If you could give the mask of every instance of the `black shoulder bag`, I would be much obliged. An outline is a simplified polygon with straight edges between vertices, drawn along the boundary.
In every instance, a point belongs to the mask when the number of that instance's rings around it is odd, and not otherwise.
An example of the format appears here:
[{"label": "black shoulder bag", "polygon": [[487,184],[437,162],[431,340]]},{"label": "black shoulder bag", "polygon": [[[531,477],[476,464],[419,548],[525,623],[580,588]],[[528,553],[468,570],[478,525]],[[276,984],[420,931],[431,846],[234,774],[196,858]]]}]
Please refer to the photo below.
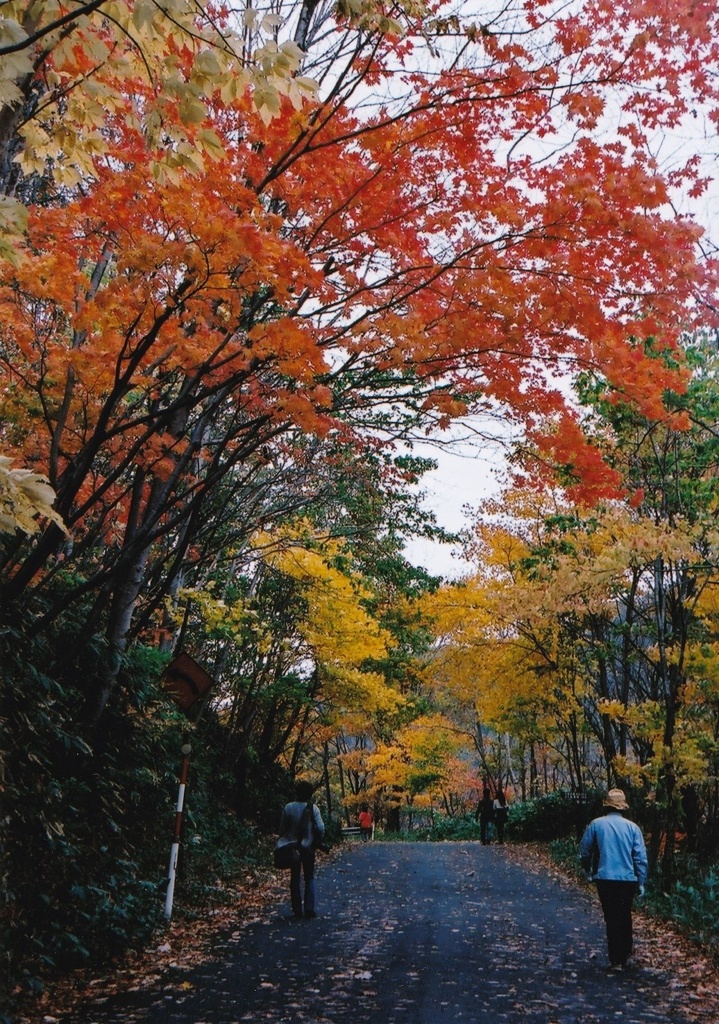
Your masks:
[{"label": "black shoulder bag", "polygon": [[[274,849],[274,867],[278,869],[290,869],[300,862],[300,848],[301,840],[282,844],[277,844]],[[301,836],[304,830],[305,817],[309,814],[309,818],[312,835],[314,841],[314,834],[312,808],[311,800],[304,809],[300,820],[299,831]]]}]

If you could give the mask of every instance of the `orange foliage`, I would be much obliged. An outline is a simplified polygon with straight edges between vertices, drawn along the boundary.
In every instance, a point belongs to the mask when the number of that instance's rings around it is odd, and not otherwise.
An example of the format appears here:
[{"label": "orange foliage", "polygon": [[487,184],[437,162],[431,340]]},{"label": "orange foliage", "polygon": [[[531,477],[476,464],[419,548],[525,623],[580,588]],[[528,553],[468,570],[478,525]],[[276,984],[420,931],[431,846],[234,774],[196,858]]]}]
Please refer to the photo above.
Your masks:
[{"label": "orange foliage", "polygon": [[[285,94],[252,102],[250,86],[232,88],[227,69],[172,31],[160,40],[159,13],[138,8],[136,20],[160,56],[171,52],[178,82],[160,97],[139,65],[110,61],[93,77],[96,105],[76,103],[54,131],[77,155],[81,188],[68,183],[58,204],[31,208],[27,234],[3,269],[0,303],[6,388],[0,405],[12,419],[2,443],[9,456],[47,474],[58,492],[58,509],[70,524],[125,495],[128,469],[137,465],[165,482],[176,472],[191,480],[187,451],[192,427],[211,399],[223,395],[237,418],[224,443],[227,457],[239,459],[290,426],[321,435],[346,428],[353,412],[408,398],[428,423],[443,423],[486,401],[533,427],[545,416],[558,427],[538,443],[574,475],[573,495],[589,502],[617,491],[617,478],[587,443],[551,378],[562,366],[589,366],[649,416],[663,416],[663,392],[683,388],[683,373],[660,366],[640,343],[651,336],[656,351],[675,351],[678,337],[697,314],[696,291],[713,281],[696,260],[697,226],[667,214],[668,184],[643,143],[650,129],[675,122],[688,110],[688,78],[718,47],[693,5],[617,3],[581,4],[568,15],[529,1],[514,5],[527,32],[466,30],[467,60],[427,63],[419,34],[389,35],[335,71],[339,86],[324,99],[303,105],[288,75]],[[47,56],[60,82],[86,74],[106,40],[108,22],[90,20]],[[610,98],[635,119],[610,142],[591,136]],[[711,106],[717,99],[710,76],[694,79],[695,99]],[[700,191],[699,169],[690,160],[671,180]],[[354,82],[363,77],[376,102],[354,109]],[[525,137],[557,147],[551,159],[536,158]],[[406,92],[395,100],[378,98],[390,79]],[[18,407],[15,390],[31,395]]]}]

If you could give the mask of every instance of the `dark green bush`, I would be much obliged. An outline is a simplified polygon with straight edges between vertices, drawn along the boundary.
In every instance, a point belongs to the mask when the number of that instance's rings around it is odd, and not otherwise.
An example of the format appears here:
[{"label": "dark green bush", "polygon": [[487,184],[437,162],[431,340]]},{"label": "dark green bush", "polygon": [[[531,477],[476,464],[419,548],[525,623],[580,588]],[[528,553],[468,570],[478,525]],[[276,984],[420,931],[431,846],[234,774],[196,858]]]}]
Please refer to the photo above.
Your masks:
[{"label": "dark green bush", "polygon": [[[508,840],[551,842],[556,839],[578,837],[586,825],[601,810],[601,796],[593,794],[581,801],[571,794],[558,792],[529,801],[510,805],[506,834]],[[403,832],[392,832],[381,838],[394,841],[409,841],[480,840],[480,826],[472,814],[452,817],[435,814],[432,822],[425,819],[416,828]]]},{"label": "dark green bush", "polygon": [[6,687],[3,711],[7,736],[5,811],[7,826],[3,872],[7,901],[6,934],[13,959],[9,973],[25,978],[29,987],[44,969],[68,970],[83,963],[104,962],[127,948],[144,943],[161,919],[161,891],[173,813],[170,791],[174,775],[169,754],[176,738],[174,723],[108,709],[105,727],[89,741],[77,719],[83,696],[73,685],[64,684],[32,666],[43,661],[36,645],[23,660],[15,649],[4,653]]},{"label": "dark green bush", "polygon": [[221,883],[241,873],[248,867],[266,863],[268,856],[268,844],[252,824],[241,819],[232,805],[232,796],[235,785],[234,777],[223,767],[214,749],[195,742],[188,784],[180,864],[178,870],[178,898],[190,893],[193,902],[221,891]]},{"label": "dark green bush", "polygon": [[[63,649],[51,647],[48,640],[27,642],[19,632],[5,630],[0,651],[5,686],[2,711],[5,784],[2,827],[2,877],[4,889],[4,958],[2,977],[6,984],[35,990],[54,973],[92,964],[104,965],[128,949],[142,947],[164,921],[163,911],[170,849],[173,836],[182,744],[189,726],[159,688],[162,661],[154,651],[135,650],[97,730],[89,731],[81,715],[88,677],[76,667],[63,669]],[[238,871],[243,860],[262,857],[252,828],[242,824],[234,806],[235,781],[221,766],[222,745],[206,746],[201,730],[195,726],[185,818],[185,841],[176,890],[176,909],[194,895],[197,880],[210,886],[219,878]]]},{"label": "dark green bush", "polygon": [[559,865],[569,874],[584,878],[584,873],[581,867],[579,856],[579,845],[577,840],[572,838],[554,840],[550,845],[550,853],[553,860]]},{"label": "dark green bush", "polygon": [[466,815],[459,817],[435,817],[433,825],[428,831],[427,838],[431,841],[456,841],[479,840],[480,836],[480,828],[479,824],[472,815]]},{"label": "dark green bush", "polygon": [[592,794],[580,800],[575,795],[564,792],[555,792],[530,801],[513,804],[510,808],[508,826],[508,835],[516,840],[550,842],[557,839],[579,837],[588,823],[601,810],[601,800],[597,795]]},{"label": "dark green bush", "polygon": [[691,938],[703,945],[714,959],[719,963],[719,870],[716,866],[702,872],[697,865],[692,857],[678,860],[677,867],[679,876],[672,893],[662,893],[650,882],[647,894],[647,908],[661,918],[673,921]]},{"label": "dark green bush", "polygon": [[332,821],[325,821],[326,828],[325,835],[326,842],[331,846],[337,845],[343,841],[342,828],[342,822],[339,820],[334,820]]},{"label": "dark green bush", "polygon": [[470,815],[451,817],[436,814],[433,821],[425,820],[417,827],[410,830],[386,833],[378,831],[375,837],[378,841],[403,842],[473,841],[480,839],[480,830],[479,823]]}]

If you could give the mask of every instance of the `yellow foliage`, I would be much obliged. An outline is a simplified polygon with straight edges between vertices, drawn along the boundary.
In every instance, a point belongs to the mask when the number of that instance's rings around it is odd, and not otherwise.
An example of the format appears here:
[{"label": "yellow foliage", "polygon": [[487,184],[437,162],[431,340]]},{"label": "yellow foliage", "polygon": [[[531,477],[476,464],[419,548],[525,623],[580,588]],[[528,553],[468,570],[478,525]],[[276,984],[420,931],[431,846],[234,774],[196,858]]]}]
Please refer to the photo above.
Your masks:
[{"label": "yellow foliage", "polygon": [[[246,94],[266,124],[280,112],[282,97],[287,97],[297,110],[317,93],[317,82],[299,74],[303,53],[291,39],[277,41],[280,24],[271,16],[250,25],[224,20],[205,3],[188,0],[165,0],[161,5],[150,0],[107,0],[96,10],[77,9],[77,17],[57,0],[4,0],[0,20],[0,48],[9,48],[0,61],[0,106],[19,104],[23,99],[22,83],[40,69],[36,80],[46,87],[40,105],[43,120],[27,118],[19,132],[24,146],[18,158],[26,174],[42,173],[51,159],[55,181],[72,186],[96,174],[93,158],[108,151],[113,120],[119,119],[143,135],[157,159],[157,179],[172,179],[179,165],[191,171],[203,162],[194,143],[194,129],[207,121],[212,102],[236,103]],[[204,132],[199,142],[206,156],[218,160],[225,150]],[[0,234],[0,255],[12,255],[12,245]],[[19,221],[10,226],[20,232]]]},{"label": "yellow foliage", "polygon": [[[201,618],[205,627],[208,632],[219,631],[228,638],[239,640],[242,633],[249,629],[253,631],[257,643],[261,646],[263,633],[267,634],[261,623],[258,615],[242,599],[228,605],[224,599],[214,595],[212,581],[205,588],[193,589],[185,588],[180,591],[179,597],[184,601],[191,600],[196,612]],[[168,612],[175,617],[179,626],[183,614],[178,605],[168,606]]]},{"label": "yellow foliage", "polygon": [[[314,538],[304,524],[275,536],[264,534],[255,537],[255,546],[266,549],[265,559],[277,569],[301,583],[308,609],[305,618],[298,625],[310,656],[318,666],[325,694],[337,708],[353,708],[365,711],[394,711],[402,702],[402,696],[389,686],[378,672],[365,669],[366,663],[382,661],[388,656],[391,637],[367,611],[364,603],[372,596],[357,575],[351,572],[351,558],[339,542]],[[339,560],[348,568],[343,572],[336,567]]]},{"label": "yellow foliage", "polygon": [[52,508],[56,496],[46,477],[25,469],[12,469],[12,460],[0,455],[0,532],[14,533],[17,529],[29,535],[39,531],[41,527],[40,519],[50,520],[67,533],[61,518]]},{"label": "yellow foliage", "polygon": [[458,756],[466,746],[467,738],[448,717],[436,713],[417,718],[398,731],[391,742],[380,744],[366,757],[366,769],[372,772],[375,787],[391,792],[395,790],[408,794],[417,795],[427,791],[447,790],[451,780],[459,775]]},{"label": "yellow foliage", "polygon": [[[546,706],[548,696],[561,681],[557,651],[558,631],[556,624],[546,616],[528,623],[515,609],[518,605],[526,615],[532,607],[529,597],[531,590],[510,580],[510,566],[503,577],[496,562],[486,574],[480,574],[459,585],[447,586],[425,600],[425,612],[433,622],[440,638],[429,669],[436,688],[447,694],[449,699],[472,708],[478,719],[488,725],[499,725],[519,708],[535,703],[537,707]],[[525,549],[521,543],[514,544],[495,532],[493,549],[515,557]]]},{"label": "yellow foliage", "polygon": [[[482,725],[548,739],[565,732],[567,722],[585,722],[584,698],[598,699],[590,644],[622,621],[629,599],[654,614],[652,597],[658,585],[684,594],[687,577],[695,581],[685,600],[693,622],[707,629],[702,641],[651,643],[649,627],[640,639],[642,660],[674,678],[684,679],[670,746],[664,749],[667,724],[664,700],[642,700],[636,693],[629,707],[620,701],[599,701],[598,710],[626,728],[655,756],[644,766],[637,765],[635,755],[619,759],[614,766],[620,774],[652,787],[669,766],[680,780],[705,778],[716,746],[713,735],[719,689],[719,577],[712,572],[706,552],[719,549],[719,535],[710,520],[648,520],[627,504],[614,502],[586,511],[567,505],[550,494],[520,494],[509,490],[498,502],[486,504],[487,519],[477,525],[471,550],[476,569],[470,577],[425,597],[423,610],[435,627],[437,642],[426,671],[438,696],[472,710]],[[578,657],[578,640],[584,647],[584,657]]]},{"label": "yellow foliage", "polygon": [[384,744],[379,746],[367,757],[367,768],[371,771],[377,788],[391,791],[395,788],[402,790],[406,789],[411,770],[411,766],[404,747],[398,744],[394,745]]},{"label": "yellow foliage", "polygon": [[653,763],[649,762],[642,766],[635,761],[623,756],[619,755],[614,758],[613,767],[619,777],[628,780],[632,786],[638,789],[656,786],[658,774]]},{"label": "yellow foliage", "polygon": [[395,712],[402,702],[400,694],[388,687],[380,674],[361,670],[345,665],[336,665],[330,667],[326,666],[322,674],[323,693],[333,705],[345,708],[359,707],[368,712]]},{"label": "yellow foliage", "polygon": [[413,801],[413,807],[417,810],[424,810],[429,809],[432,805],[431,795],[427,792],[422,792],[417,794]]},{"label": "yellow foliage", "polygon": [[290,540],[269,555],[268,559],[274,566],[305,585],[309,611],[305,628],[306,639],[322,664],[348,663],[355,666],[370,658],[379,659],[386,656],[389,637],[363,608],[361,602],[371,596],[357,579],[351,578],[331,565],[331,560],[342,553],[340,545],[334,542],[329,543],[320,550],[312,550]]},{"label": "yellow foliage", "polygon": [[421,760],[447,756],[459,752],[466,741],[466,736],[458,731],[457,726],[448,718],[438,713],[422,716],[414,720],[397,733],[396,740],[405,750],[410,758],[416,762]]}]

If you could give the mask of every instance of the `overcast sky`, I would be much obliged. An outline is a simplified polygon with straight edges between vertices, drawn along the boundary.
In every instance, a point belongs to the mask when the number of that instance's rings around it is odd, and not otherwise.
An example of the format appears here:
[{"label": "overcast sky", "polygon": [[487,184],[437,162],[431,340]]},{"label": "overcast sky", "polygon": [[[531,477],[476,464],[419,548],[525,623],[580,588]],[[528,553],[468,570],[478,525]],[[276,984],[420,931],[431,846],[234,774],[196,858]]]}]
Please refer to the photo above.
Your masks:
[{"label": "overcast sky", "polygon": [[[503,446],[498,440],[492,440],[500,425],[478,417],[456,425],[445,437],[445,443],[440,447],[426,442],[413,445],[413,454],[437,460],[439,467],[423,476],[421,490],[425,492],[424,507],[435,514],[438,525],[450,532],[459,532],[471,526],[474,518],[472,511],[485,499],[498,493],[504,465]],[[470,565],[461,557],[460,547],[441,544],[419,539],[409,543],[405,550],[406,557],[414,564],[423,566],[431,573],[453,579],[466,575]]]}]

